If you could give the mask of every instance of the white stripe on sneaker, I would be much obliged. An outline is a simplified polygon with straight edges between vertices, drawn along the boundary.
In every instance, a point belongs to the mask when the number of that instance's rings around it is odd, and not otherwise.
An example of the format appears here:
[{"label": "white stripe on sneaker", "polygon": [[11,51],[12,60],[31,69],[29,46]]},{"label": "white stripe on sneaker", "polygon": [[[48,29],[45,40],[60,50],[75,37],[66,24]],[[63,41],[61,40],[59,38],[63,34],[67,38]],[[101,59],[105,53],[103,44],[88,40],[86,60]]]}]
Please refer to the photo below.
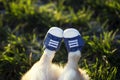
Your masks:
[{"label": "white stripe on sneaker", "polygon": [[50,43],[51,42],[58,44],[60,42],[50,39]]},{"label": "white stripe on sneaker", "polygon": [[74,40],[70,40],[69,43],[77,42],[79,40],[76,39]]},{"label": "white stripe on sneaker", "polygon": [[50,39],[50,42],[47,44],[52,47],[57,48],[57,47],[59,43],[60,42]]},{"label": "white stripe on sneaker", "polygon": [[79,46],[78,44],[78,40],[76,39],[77,40],[72,40],[68,41],[68,43],[70,47],[71,48]]}]

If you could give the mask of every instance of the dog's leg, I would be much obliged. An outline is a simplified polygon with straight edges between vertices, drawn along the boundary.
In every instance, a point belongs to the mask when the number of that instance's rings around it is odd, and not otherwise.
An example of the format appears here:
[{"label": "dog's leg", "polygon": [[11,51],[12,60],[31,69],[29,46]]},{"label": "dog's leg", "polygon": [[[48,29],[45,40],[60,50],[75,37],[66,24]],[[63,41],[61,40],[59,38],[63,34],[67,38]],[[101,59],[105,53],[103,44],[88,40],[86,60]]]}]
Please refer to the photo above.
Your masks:
[{"label": "dog's leg", "polygon": [[30,70],[22,77],[22,80],[48,80],[50,79],[46,79],[49,77],[48,70],[52,68],[51,67],[52,60],[54,56],[55,52],[51,51],[47,49],[46,48],[43,55],[42,55],[40,60],[34,64]]},{"label": "dog's leg", "polygon": [[23,76],[21,80],[56,80],[58,79],[59,71],[59,67],[56,65],[52,64],[52,60],[54,57],[55,53],[59,48],[60,44],[62,40],[62,31],[61,29],[56,27],[52,27],[48,32],[46,36],[44,41],[44,45],[45,49],[43,55],[42,55],[40,60],[34,64],[30,70]]},{"label": "dog's leg", "polygon": [[75,51],[77,52],[73,52],[69,53],[68,57],[68,61],[65,67],[64,68],[64,69],[59,79],[60,80],[80,80],[81,78],[80,77],[80,73],[78,69],[78,63],[80,56],[81,56],[80,51]]},{"label": "dog's leg", "polygon": [[85,79],[83,76],[85,75],[81,75],[82,73],[78,68],[78,62],[81,56],[81,50],[84,45],[84,42],[80,35],[80,34],[76,29],[70,28],[71,29],[66,29],[63,34],[64,38],[64,41],[67,48],[68,54],[68,61],[65,67],[64,68],[64,69],[59,79],[60,80],[87,80],[89,79]]}]

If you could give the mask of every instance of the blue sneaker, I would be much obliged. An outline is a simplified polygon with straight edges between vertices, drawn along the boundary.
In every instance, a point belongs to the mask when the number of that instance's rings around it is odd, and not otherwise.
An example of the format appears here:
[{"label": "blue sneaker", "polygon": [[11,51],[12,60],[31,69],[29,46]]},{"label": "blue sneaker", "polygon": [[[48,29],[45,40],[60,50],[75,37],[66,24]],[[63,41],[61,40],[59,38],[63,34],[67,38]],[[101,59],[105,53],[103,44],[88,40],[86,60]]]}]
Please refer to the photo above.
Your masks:
[{"label": "blue sneaker", "polygon": [[79,32],[75,29],[73,28],[68,28],[70,29],[66,29],[63,34],[64,38],[64,41],[68,52],[74,52],[78,50],[80,50],[81,52],[83,45],[84,47],[84,41],[81,36]]},{"label": "blue sneaker", "polygon": [[53,27],[49,29],[44,40],[44,48],[46,48],[52,51],[57,51],[60,47],[61,42],[63,38],[63,30],[57,27]]}]

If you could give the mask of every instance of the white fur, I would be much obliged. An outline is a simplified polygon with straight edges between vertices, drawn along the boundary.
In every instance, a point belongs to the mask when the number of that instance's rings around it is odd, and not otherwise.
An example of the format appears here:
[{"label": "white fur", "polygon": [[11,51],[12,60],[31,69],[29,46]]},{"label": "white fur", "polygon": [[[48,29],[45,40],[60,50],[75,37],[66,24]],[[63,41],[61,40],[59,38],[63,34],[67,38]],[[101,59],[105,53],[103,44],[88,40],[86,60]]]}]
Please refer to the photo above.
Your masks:
[{"label": "white fur", "polygon": [[81,56],[81,54],[79,50],[75,52],[70,52],[68,56],[68,61],[66,65],[63,70],[63,71],[60,76],[59,79],[60,80],[89,80],[90,79],[88,75],[87,76],[86,71],[79,68],[78,67],[78,63],[79,59]]},{"label": "white fur", "polygon": [[[72,60],[78,61],[77,56],[78,58],[78,54],[80,57],[79,51],[73,55],[73,53],[70,53],[69,57],[68,55],[68,60],[69,58],[68,63],[66,65],[64,68],[52,63],[52,59],[53,59],[55,53],[48,50],[47,51],[52,53],[47,53],[45,50],[44,53],[39,61],[35,63],[29,71],[24,74],[21,80],[89,80],[89,77],[84,70],[80,69],[78,69],[76,62],[75,62]],[[75,57],[77,58],[72,59],[70,58]],[[71,62],[69,62],[69,61],[73,61]]]},{"label": "white fur", "polygon": [[[53,51],[45,50],[44,53],[39,61],[35,63],[29,71],[23,76],[21,80],[57,80],[59,75],[60,75],[61,71],[61,69],[58,65],[52,64],[52,60],[54,56],[55,53]],[[52,53],[47,53],[50,52]]]}]

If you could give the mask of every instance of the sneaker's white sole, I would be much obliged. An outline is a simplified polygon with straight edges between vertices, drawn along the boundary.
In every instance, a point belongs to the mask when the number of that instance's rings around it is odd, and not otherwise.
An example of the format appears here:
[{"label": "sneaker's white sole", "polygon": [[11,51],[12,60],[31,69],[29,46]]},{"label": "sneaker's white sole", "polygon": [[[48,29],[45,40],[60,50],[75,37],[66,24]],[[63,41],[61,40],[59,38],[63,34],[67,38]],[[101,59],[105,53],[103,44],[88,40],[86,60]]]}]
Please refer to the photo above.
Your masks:
[{"label": "sneaker's white sole", "polygon": [[69,29],[64,30],[63,35],[64,38],[72,38],[77,36],[81,34],[78,32],[79,31],[73,28],[69,28]]},{"label": "sneaker's white sole", "polygon": [[61,28],[57,27],[53,27],[49,29],[47,33],[49,33],[57,37],[63,38],[61,37],[63,37],[63,30]]}]

